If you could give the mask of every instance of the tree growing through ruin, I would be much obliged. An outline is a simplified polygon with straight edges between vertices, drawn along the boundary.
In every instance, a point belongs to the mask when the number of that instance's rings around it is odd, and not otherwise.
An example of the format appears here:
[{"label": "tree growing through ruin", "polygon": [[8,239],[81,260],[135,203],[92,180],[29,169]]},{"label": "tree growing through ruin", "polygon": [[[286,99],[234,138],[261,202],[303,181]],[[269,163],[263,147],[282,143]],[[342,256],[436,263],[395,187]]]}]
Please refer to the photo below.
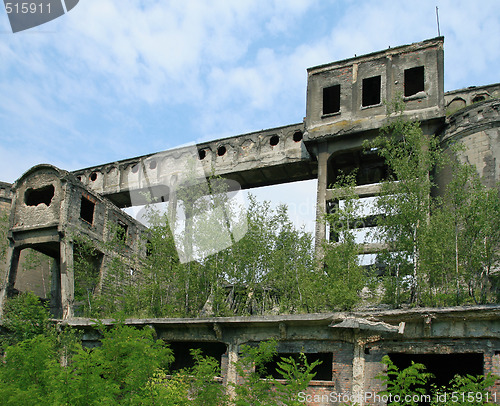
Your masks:
[{"label": "tree growing through ruin", "polygon": [[[388,122],[373,143],[366,145],[371,148],[376,148],[389,167],[390,177],[382,183],[382,192],[375,203],[382,214],[378,218],[376,235],[388,248],[379,254],[379,260],[387,266],[384,277],[385,296],[384,301],[396,306],[405,303],[433,306],[488,303],[497,299],[492,291],[492,279],[499,262],[500,234],[500,197],[497,188],[488,188],[483,185],[475,167],[456,158],[451,159],[443,154],[436,138],[424,136],[418,122],[406,120],[402,115],[404,105],[398,99],[391,106]],[[442,169],[445,164],[452,172],[451,180],[444,190],[438,190],[432,175]]]}]

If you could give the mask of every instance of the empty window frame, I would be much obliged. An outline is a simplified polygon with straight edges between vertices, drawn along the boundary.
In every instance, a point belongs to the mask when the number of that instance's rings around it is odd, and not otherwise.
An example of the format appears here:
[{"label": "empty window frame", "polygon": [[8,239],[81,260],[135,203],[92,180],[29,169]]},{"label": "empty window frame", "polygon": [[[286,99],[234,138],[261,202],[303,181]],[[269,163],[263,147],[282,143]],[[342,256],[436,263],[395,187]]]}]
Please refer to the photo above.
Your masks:
[{"label": "empty window frame", "polygon": [[406,69],[404,72],[404,96],[409,97],[414,95],[425,90],[424,85],[424,66],[414,67],[415,68]]},{"label": "empty window frame", "polygon": [[90,200],[84,196],[83,195],[81,199],[80,218],[91,225],[93,224],[95,207],[95,203]]},{"label": "empty window frame", "polygon": [[126,223],[120,220],[118,220],[116,232],[116,236],[118,240],[123,242],[127,242],[128,226]]},{"label": "empty window frame", "polygon": [[[308,364],[310,364],[317,360],[322,362],[314,368],[312,372],[316,373],[314,380],[327,381],[332,381],[333,377],[333,372],[332,367],[333,357],[333,353],[307,353],[305,354]],[[282,362],[282,358],[289,358],[291,357],[302,367],[302,360],[298,353],[279,353],[270,361],[265,364],[261,376],[263,378],[270,376],[276,379],[283,379],[283,376],[278,371],[278,362]]]},{"label": "empty window frame", "polygon": [[24,198],[25,204],[28,206],[37,206],[40,204],[44,204],[48,207],[51,203],[55,193],[55,189],[53,185],[49,185],[36,189],[28,188],[25,193]]},{"label": "empty window frame", "polygon": [[225,344],[220,342],[200,342],[184,341],[176,342],[174,341],[169,343],[170,347],[174,353],[174,361],[170,368],[171,371],[178,371],[182,369],[186,370],[193,367],[195,364],[195,360],[191,354],[191,350],[197,349],[201,350],[202,355],[212,357],[218,362],[220,368],[222,365],[222,357],[227,352],[227,348]]},{"label": "empty window frame", "polygon": [[483,375],[484,371],[484,353],[463,353],[441,354],[416,354],[394,353],[388,353],[389,357],[400,370],[410,366],[412,361],[416,363],[420,363],[426,366],[426,372],[430,372],[434,377],[429,381],[438,387],[447,386],[452,378],[457,374],[462,376],[471,375]]},{"label": "empty window frame", "polygon": [[365,107],[381,104],[381,75],[363,79],[362,84],[362,106]]},{"label": "empty window frame", "polygon": [[324,88],[323,89],[323,115],[332,114],[340,112],[340,84]]}]

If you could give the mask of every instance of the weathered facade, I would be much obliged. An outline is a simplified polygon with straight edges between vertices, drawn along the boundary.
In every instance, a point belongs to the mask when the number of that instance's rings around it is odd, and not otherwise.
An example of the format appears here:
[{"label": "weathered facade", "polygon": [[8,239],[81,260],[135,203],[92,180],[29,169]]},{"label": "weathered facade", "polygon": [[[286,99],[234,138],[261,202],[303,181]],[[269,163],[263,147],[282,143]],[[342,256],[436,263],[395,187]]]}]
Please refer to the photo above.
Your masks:
[{"label": "weathered facade", "polygon": [[[38,166],[25,173],[10,190],[9,184],[0,184],[0,204],[6,208],[12,200],[7,264],[0,301],[13,292],[19,253],[28,246],[56,258],[52,274],[53,311],[68,324],[88,329],[84,340],[91,346],[98,337],[89,320],[74,318],[72,258],[74,247],[72,236],[80,234],[100,243],[109,239],[110,223],[126,229],[126,240],[132,254],[143,250],[139,236],[145,229],[118,209],[139,203],[141,193],[148,192],[160,201],[176,202],[175,191],[185,180],[179,163],[194,157],[205,175],[214,174],[230,179],[245,188],[318,178],[316,241],[328,239],[327,225],[322,220],[330,203],[340,197],[331,187],[340,171],[358,168],[356,192],[361,197],[376,196],[387,169],[379,157],[363,151],[362,143],[376,136],[386,119],[385,101],[401,95],[406,105],[404,116],[420,121],[424,136],[438,136],[445,151],[454,141],[465,145],[459,159],[475,165],[485,184],[495,188],[500,178],[500,84],[444,92],[443,37],[308,69],[307,106],[306,117],[302,123],[217,140],[193,146],[106,164],[69,173],[47,165]],[[180,358],[188,354],[187,349],[198,346],[221,361],[224,381],[237,381],[233,363],[238,357],[240,346],[274,338],[278,340],[278,351],[284,354],[303,352],[324,362],[307,395],[321,395],[320,401],[308,404],[339,404],[346,399],[334,394],[352,395],[362,404],[378,403],[374,397],[381,384],[375,377],[382,370],[381,357],[390,353],[401,367],[411,358],[426,363],[443,383],[451,373],[500,373],[500,306],[473,306],[441,309],[420,309],[284,316],[175,319],[128,320],[127,324],[153,327],[159,337],[171,343]],[[101,252],[101,273],[105,272],[105,260],[114,253]],[[371,243],[363,248],[365,253],[377,252],[381,247]],[[499,382],[491,391],[500,404]],[[445,184],[449,176],[444,170],[437,182]]]},{"label": "weathered facade", "polygon": [[[100,281],[103,281],[107,263],[114,254],[132,259],[134,254],[146,250],[142,235],[146,228],[116,207],[108,200],[89,190],[70,173],[49,165],[38,165],[26,172],[12,187],[14,194],[11,206],[8,237],[9,243],[6,259],[6,270],[0,293],[1,308],[6,297],[13,295],[21,253],[26,248],[34,249],[54,259],[51,275],[51,285],[50,306],[53,314],[59,318],[66,319],[74,316],[74,299],[75,279],[73,263],[74,254],[78,247],[79,238],[87,239],[94,245],[101,248],[101,252],[96,251],[97,270],[100,274]],[[118,252],[105,252],[103,243],[116,237],[117,230],[126,248]]]},{"label": "weathered facade", "polygon": [[[375,377],[383,372],[382,356],[389,354],[395,363],[401,367],[409,366],[411,360],[424,363],[435,376],[436,384],[445,384],[456,374],[500,374],[500,306],[473,306],[469,307],[433,308],[360,312],[250,317],[225,317],[190,319],[130,319],[125,322],[132,326],[153,328],[158,338],[170,343],[177,359],[189,359],[189,348],[201,348],[205,354],[215,357],[220,362],[223,382],[239,383],[234,364],[240,355],[241,345],[255,345],[264,340],[274,339],[278,342],[277,351],[280,356],[287,356],[305,352],[310,362],[319,358],[323,363],[316,370],[317,374],[302,397],[310,405],[333,405],[356,401],[360,404],[386,404],[376,397],[383,388],[380,380]],[[86,319],[68,320],[67,325],[85,329],[84,344],[91,347],[98,344],[99,334],[92,328],[94,321]],[[500,404],[500,381],[492,388],[490,401]],[[187,366],[181,363],[178,368]]]}]

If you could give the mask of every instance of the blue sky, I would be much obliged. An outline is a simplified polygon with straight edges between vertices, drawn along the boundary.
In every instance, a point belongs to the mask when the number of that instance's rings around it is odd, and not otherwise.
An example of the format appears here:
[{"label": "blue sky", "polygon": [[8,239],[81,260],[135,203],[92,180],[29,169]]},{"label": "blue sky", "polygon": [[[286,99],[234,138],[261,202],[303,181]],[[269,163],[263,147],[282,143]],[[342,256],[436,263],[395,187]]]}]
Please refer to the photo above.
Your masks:
[{"label": "blue sky", "polygon": [[[168,149],[186,143],[199,142],[299,122],[305,114],[306,69],[312,66],[430,38],[437,36],[435,6],[439,6],[441,34],[445,36],[445,90],[500,82],[500,3],[496,0],[407,0],[403,1],[383,0],[366,1],[340,0],[80,0],[79,4],[64,16],[34,29],[12,34],[4,8],[0,14],[0,180],[12,182],[33,165],[44,162],[72,170]],[[315,200],[314,183],[277,188],[267,194],[269,199],[293,201],[295,212],[304,211],[308,218],[315,208],[305,209],[304,200],[292,200],[298,195],[313,205]]]}]

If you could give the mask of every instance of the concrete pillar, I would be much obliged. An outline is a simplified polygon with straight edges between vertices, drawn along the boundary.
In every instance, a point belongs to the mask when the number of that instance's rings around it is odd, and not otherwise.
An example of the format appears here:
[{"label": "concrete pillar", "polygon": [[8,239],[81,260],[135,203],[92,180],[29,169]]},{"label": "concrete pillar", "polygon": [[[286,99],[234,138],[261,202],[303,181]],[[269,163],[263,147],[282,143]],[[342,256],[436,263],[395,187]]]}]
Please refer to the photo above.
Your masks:
[{"label": "concrete pillar", "polygon": [[354,348],[353,367],[352,371],[353,375],[352,380],[352,392],[353,398],[357,400],[359,406],[363,406],[364,404],[365,371],[365,347],[366,341],[359,338],[355,338],[354,343]]},{"label": "concrete pillar", "polygon": [[60,258],[55,258],[52,264],[51,273],[51,291],[50,306],[50,310],[52,314],[55,318],[62,318],[61,293],[61,288],[60,265]]},{"label": "concrete pillar", "polygon": [[177,213],[177,196],[175,190],[171,190],[169,194],[168,207],[168,220],[170,224],[169,225],[171,230],[174,230],[175,228]]},{"label": "concrete pillar", "polygon": [[236,369],[236,363],[238,360],[238,350],[239,346],[236,344],[228,344],[227,348],[228,354],[228,362],[226,378],[226,392],[231,399],[233,399],[235,395],[235,390],[234,386],[238,384],[238,375]]},{"label": "concrete pillar", "polygon": [[1,289],[0,292],[0,319],[2,318],[5,301],[13,289],[15,285],[20,256],[21,249],[15,247],[13,243],[11,242],[8,249],[6,258],[5,267],[6,267]]},{"label": "concrete pillar", "polygon": [[326,207],[326,202],[327,178],[328,160],[330,156],[328,152],[327,143],[323,142],[318,145],[318,154],[317,158],[318,162],[318,172],[317,195],[315,236],[316,252],[316,258],[322,258],[322,245],[326,237],[326,225],[325,221]]},{"label": "concrete pillar", "polygon": [[62,319],[68,319],[73,317],[74,291],[74,277],[73,254],[73,242],[62,239],[60,243],[60,281],[61,285],[60,290],[61,297]]}]

